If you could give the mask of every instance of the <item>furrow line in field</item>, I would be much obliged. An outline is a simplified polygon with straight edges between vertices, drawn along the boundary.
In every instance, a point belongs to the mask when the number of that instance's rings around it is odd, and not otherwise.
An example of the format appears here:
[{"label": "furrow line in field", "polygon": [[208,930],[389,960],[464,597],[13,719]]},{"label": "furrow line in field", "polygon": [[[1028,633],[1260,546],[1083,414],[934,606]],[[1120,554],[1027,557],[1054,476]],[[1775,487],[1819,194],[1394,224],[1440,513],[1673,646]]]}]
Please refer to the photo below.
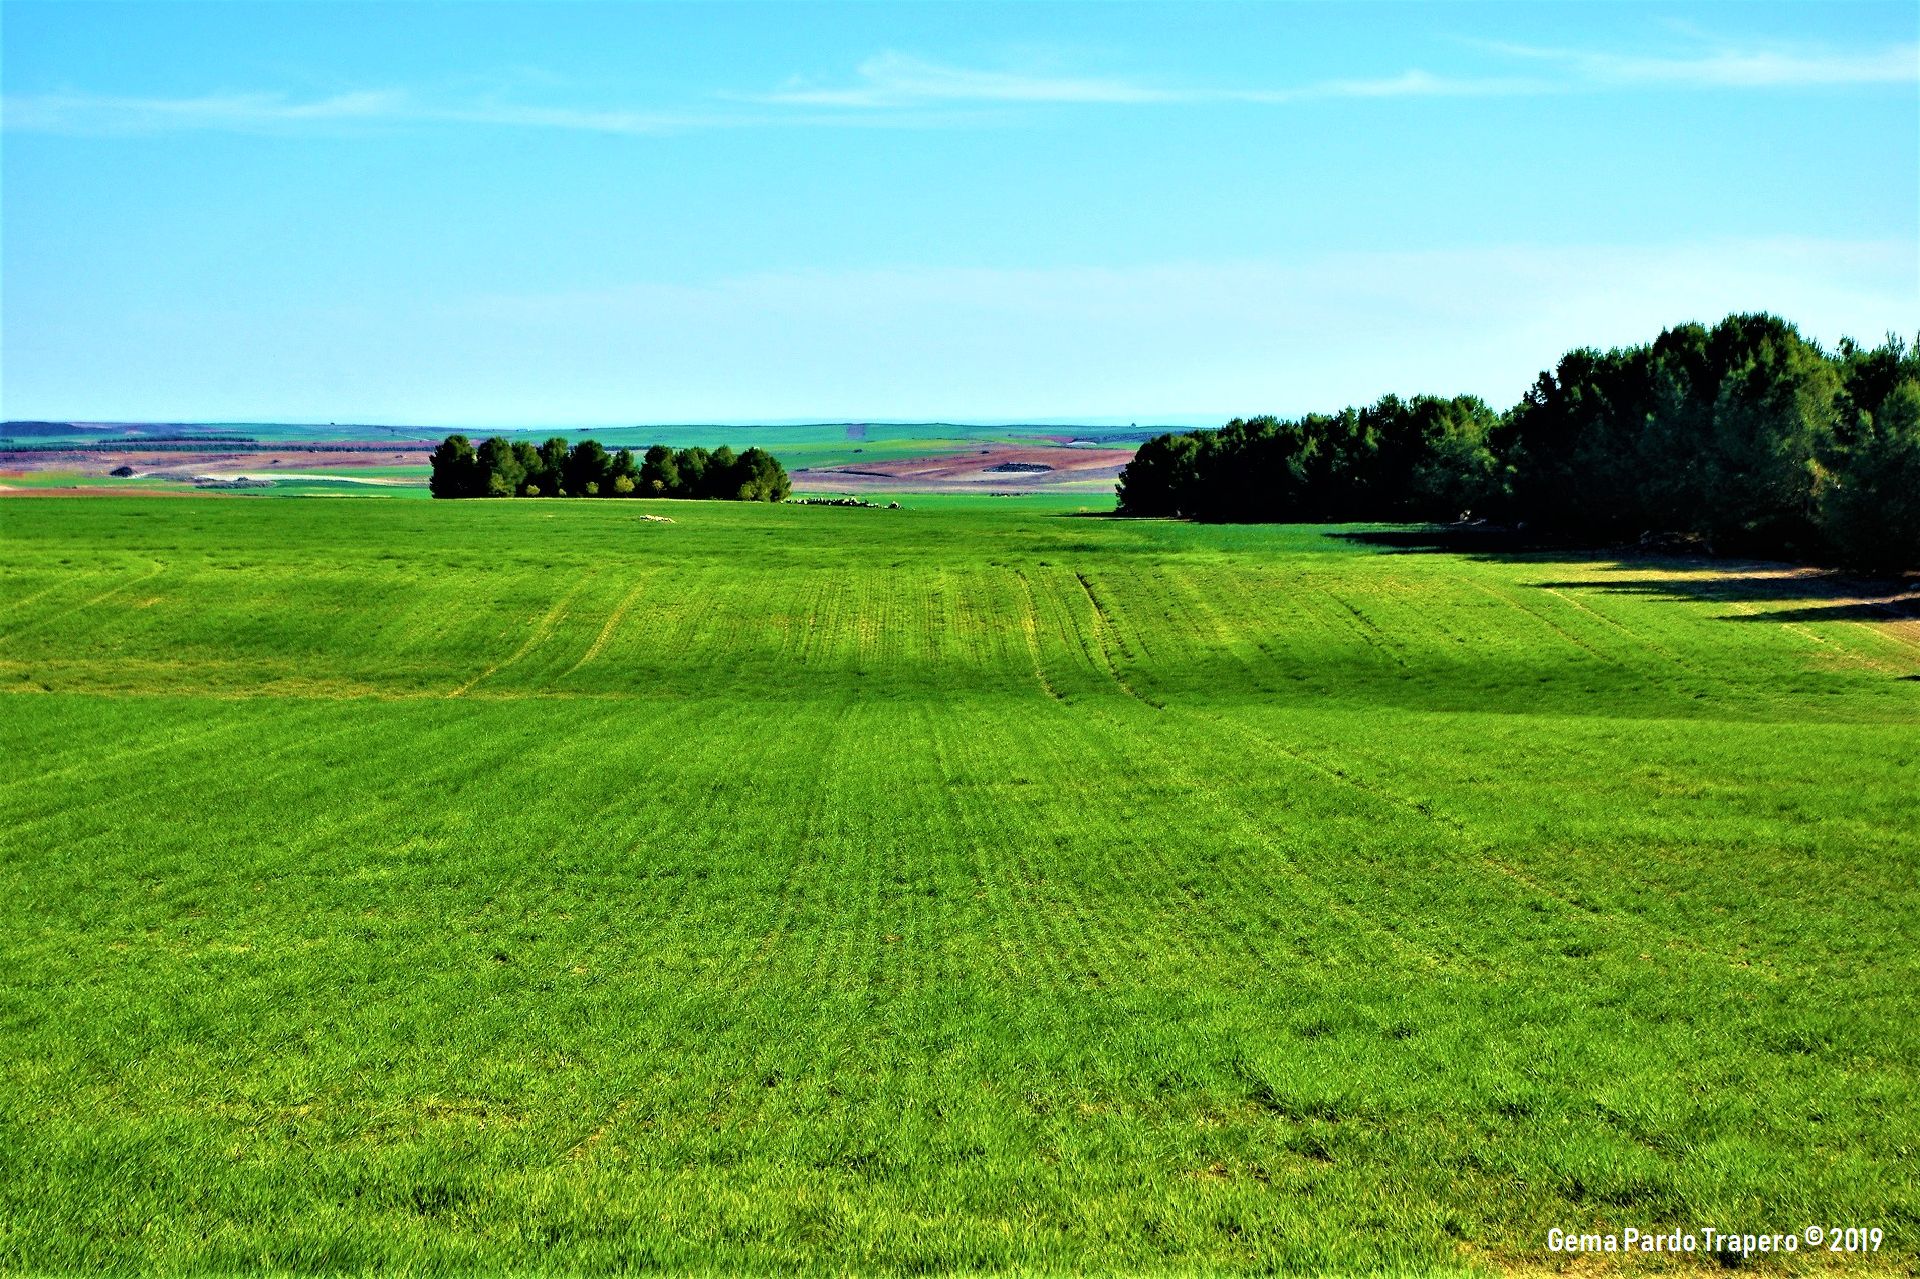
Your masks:
[{"label": "furrow line in field", "polygon": [[[1851,626],[1859,628],[1874,636],[1883,637],[1903,647],[1920,647],[1920,623],[1897,607],[1884,602],[1865,600],[1858,603],[1887,612],[1887,623],[1877,623],[1856,619],[1846,619]],[[1787,630],[1826,650],[1840,652],[1869,664],[1873,661],[1848,646],[1818,634],[1805,624],[1797,621],[1777,623]],[[1754,605],[1744,601],[1732,601],[1730,606],[1743,617],[1756,617],[1761,611]]]},{"label": "furrow line in field", "polygon": [[[1255,936],[1227,927],[1233,917],[1194,882],[1201,868],[1191,857],[1202,850],[1196,842],[1182,845],[1188,859],[1176,859],[1174,845],[1178,830],[1170,822],[1167,830],[1127,844],[1132,875],[1160,905],[1153,923],[1154,949],[1202,969],[1217,961],[1218,949],[1229,949],[1255,970],[1278,971],[1280,967]],[[1297,904],[1305,915],[1314,901],[1331,916],[1341,913],[1316,889],[1308,891],[1300,869],[1276,844],[1271,833],[1249,805],[1222,799],[1189,770],[1178,769],[1179,792],[1218,814],[1225,813],[1240,835],[1225,858],[1204,869],[1210,872],[1233,868],[1216,878],[1232,883],[1232,898],[1270,903],[1283,899]],[[1273,856],[1251,856],[1250,847],[1263,848]]]},{"label": "furrow line in field", "polygon": [[582,656],[559,677],[564,679],[592,661],[600,654],[633,605],[651,580],[650,576],[639,580],[625,593],[600,629],[594,640]]},{"label": "furrow line in field", "polygon": [[[1704,669],[1674,653],[1648,636],[1613,619],[1553,587],[1538,587],[1571,607],[1629,638],[1636,646],[1653,652],[1694,677],[1740,698],[1752,697],[1755,691],[1751,685],[1743,684],[1723,673]],[[1838,719],[1842,711],[1815,703],[1803,702],[1797,713],[1813,719]],[[1806,637],[1821,645],[1828,643],[1808,631]],[[1749,606],[1735,604],[1736,609],[1744,613],[1752,612]]]},{"label": "furrow line in field", "polygon": [[0,644],[10,642],[44,625],[102,605],[117,596],[165,573],[171,566],[164,562],[155,562],[150,570],[110,588],[90,598],[57,610],[27,619],[24,624],[13,630],[0,635]]},{"label": "furrow line in field", "polygon": [[[371,776],[405,775],[415,793],[446,794],[454,792],[453,779],[472,776],[498,776],[515,754],[512,745],[473,732],[472,720],[478,711],[463,710],[453,719],[434,722],[405,735],[369,738],[357,755],[358,766]],[[372,865],[391,852],[394,833],[411,829],[401,817],[410,807],[406,801],[387,795],[361,793],[350,803],[338,802],[339,780],[332,762],[319,759],[306,781],[306,795],[288,800],[287,810],[303,814],[288,848],[328,852],[342,848],[356,848],[362,865]],[[550,755],[542,755],[542,767],[565,766]],[[296,748],[332,738],[303,739]],[[366,839],[354,837],[359,832],[368,832]],[[273,775],[294,771],[283,767]]]},{"label": "furrow line in field", "polygon": [[804,666],[816,664],[828,656],[823,651],[828,642],[835,599],[835,581],[829,576],[821,576],[813,585],[805,604],[806,611],[800,638],[800,664]]},{"label": "furrow line in field", "polygon": [[1037,682],[1049,697],[1063,703],[1065,699],[1045,672],[1038,636],[1037,615],[1038,607],[1031,584],[1023,571],[1016,568],[1013,575],[1019,583],[1023,597],[1020,610],[1021,628]]},{"label": "furrow line in field", "polygon": [[[1253,729],[1220,716],[1194,712],[1202,718],[1221,725],[1383,802],[1416,814],[1452,833],[1461,851],[1475,858],[1495,873],[1586,918],[1594,914],[1586,905],[1511,865],[1496,855],[1492,844],[1474,834],[1464,821],[1422,800],[1411,799],[1390,788],[1319,758],[1307,751],[1281,743]],[[1690,951],[1728,965],[1736,962],[1735,958],[1701,943],[1688,936],[1650,923],[1641,916],[1613,911],[1601,916],[1611,928],[1653,930],[1663,935],[1669,947]]]},{"label": "furrow line in field", "polygon": [[[1073,575],[1092,608],[1094,619],[1092,630],[1098,650],[1098,667],[1103,667],[1115,684],[1129,697],[1157,711],[1164,709],[1164,705],[1141,694],[1122,676],[1113,658],[1109,637],[1124,650],[1124,644],[1114,631],[1112,623],[1086,575],[1076,571]],[[1093,646],[1087,646],[1090,661],[1094,658]]]},{"label": "furrow line in field", "polygon": [[1066,950],[1054,917],[1055,881],[1046,875],[1046,853],[1022,832],[982,829],[982,820],[962,798],[951,781],[960,775],[947,734],[929,727],[928,737],[939,778],[938,788],[948,826],[959,833],[983,901],[992,945],[1000,969],[1014,979],[1050,990],[1063,989],[1072,977],[1063,960]]},{"label": "furrow line in field", "polygon": [[[856,704],[848,700],[836,707],[832,729],[823,735],[824,748],[807,760],[812,774],[805,786],[806,800],[790,841],[785,841],[786,865],[780,870],[777,895],[764,918],[766,926],[756,942],[742,948],[735,969],[735,982],[762,980],[777,969],[781,950],[796,933],[796,920],[803,914],[809,889],[821,888],[822,847],[832,836],[826,821],[834,794],[833,776]],[[815,953],[813,969],[821,980],[831,974],[820,973],[820,953]],[[742,911],[742,922],[749,917]]]},{"label": "furrow line in field", "polygon": [[1586,616],[1626,637],[1639,647],[1646,649],[1697,678],[1708,679],[1731,687],[1731,682],[1721,677],[1710,676],[1696,664],[1686,660],[1648,635],[1629,627],[1554,587],[1539,587],[1544,591]]},{"label": "furrow line in field", "polygon": [[1322,588],[1321,593],[1338,605],[1353,621],[1369,648],[1389,658],[1403,668],[1409,665],[1405,656],[1392,644],[1383,630],[1351,602],[1329,589]]},{"label": "furrow line in field", "polygon": [[504,661],[491,665],[446,695],[450,698],[459,697],[482,681],[515,664],[552,635],[566,614],[567,606],[587,587],[592,575],[583,575],[581,579],[552,605],[545,615],[536,622],[518,648]]},{"label": "furrow line in field", "polygon": [[[1327,915],[1342,921],[1355,936],[1371,936],[1381,941],[1388,951],[1412,954],[1430,964],[1445,964],[1451,961],[1379,925],[1338,897],[1298,863],[1269,829],[1269,814],[1257,811],[1238,798],[1224,797],[1216,809],[1230,814],[1243,832],[1245,844],[1272,852],[1273,858],[1257,858],[1242,852],[1243,883],[1270,881],[1276,876],[1293,887],[1292,897],[1317,903]],[[1217,918],[1219,912],[1179,884],[1177,869],[1161,845],[1149,842],[1142,845],[1161,868],[1156,882],[1183,900]],[[1193,796],[1213,793],[1207,780],[1179,761],[1182,752],[1176,749],[1160,754],[1166,773],[1177,780],[1181,793]],[[1081,708],[1128,738],[1140,737],[1140,730],[1125,723],[1105,708],[1090,704]],[[1261,967],[1275,967],[1271,958],[1255,941],[1242,937],[1237,947]],[[1157,713],[1165,709],[1135,697],[1134,701]],[[1194,935],[1192,929],[1182,929],[1170,944]],[[1150,735],[1159,731],[1157,718],[1143,726]],[[1222,936],[1222,928],[1200,930],[1207,935]],[[1212,723],[1215,717],[1194,713],[1196,718]],[[1190,944],[1175,948],[1193,950]]]},{"label": "furrow line in field", "polygon": [[1270,691],[1270,682],[1262,677],[1260,666],[1243,654],[1240,636],[1244,636],[1257,652],[1271,664],[1275,659],[1259,644],[1258,633],[1254,628],[1230,629],[1212,599],[1188,581],[1176,580],[1174,588],[1182,598],[1185,619],[1197,629],[1203,620],[1210,632],[1210,642],[1197,645],[1203,652],[1227,654],[1245,672],[1249,686],[1263,693]]},{"label": "furrow line in field", "polygon": [[[17,614],[25,611],[28,606],[42,598],[57,591],[70,583],[57,580],[44,587],[28,594],[15,597],[0,604],[0,608],[4,608],[8,614]],[[0,642],[12,637],[7,634],[0,634]]]},{"label": "furrow line in field", "polygon": [[[1125,852],[1125,864],[1113,868],[1121,880],[1142,884],[1157,904],[1150,928],[1156,954],[1179,954],[1191,962],[1208,962],[1213,955],[1195,939],[1221,939],[1233,934],[1221,909],[1187,882],[1193,867],[1176,858],[1172,828],[1141,835],[1136,820],[1122,820],[1123,832],[1111,844]],[[1138,766],[1131,752],[1120,744],[1139,741],[1142,728],[1156,733],[1165,720],[1152,719],[1139,726],[1123,723],[1099,702],[1080,708],[1113,730],[1108,756],[1118,773]],[[1210,792],[1210,784],[1178,761],[1182,752],[1175,748],[1153,757],[1176,780],[1175,791],[1186,798]],[[1235,950],[1258,968],[1273,969],[1272,958],[1249,938],[1238,934]],[[1246,858],[1246,868],[1240,872],[1241,883],[1264,883],[1273,879],[1273,865]],[[1075,917],[1098,927],[1098,915],[1075,898]],[[1108,942],[1109,972],[1123,972],[1127,963]],[[1243,828],[1259,825],[1248,808],[1232,805]],[[1062,759],[1054,776],[1071,776],[1071,766]],[[1254,830],[1254,838],[1263,842],[1264,830]],[[1196,918],[1207,922],[1196,927]]]},{"label": "furrow line in field", "polygon": [[[73,751],[84,757],[78,762],[61,768],[33,771],[19,780],[38,786],[86,773],[102,784],[106,778],[136,760],[165,752],[205,746],[220,738],[258,728],[258,723],[241,714],[225,720],[209,723],[203,720],[191,724],[192,731],[177,731],[143,745],[114,745]],[[301,708],[317,716],[325,715],[326,702],[316,701]],[[277,714],[276,727],[284,731],[288,721],[287,713]],[[89,692],[86,696],[104,696]]]},{"label": "furrow line in field", "polygon": [[[1173,769],[1193,794],[1212,794],[1218,810],[1230,814],[1243,833],[1244,845],[1265,850],[1271,856],[1256,858],[1249,851],[1237,850],[1237,860],[1243,868],[1237,877],[1242,884],[1256,884],[1277,879],[1293,888],[1292,896],[1314,904],[1328,916],[1341,922],[1355,938],[1373,938],[1389,952],[1430,967],[1454,966],[1457,962],[1396,933],[1361,910],[1304,867],[1286,845],[1286,839],[1272,829],[1272,814],[1255,808],[1233,792],[1208,791],[1202,779],[1182,765]],[[1239,947],[1264,967],[1276,967],[1271,958],[1252,941],[1243,938]]]},{"label": "furrow line in field", "polygon": [[[121,810],[131,807],[138,811],[155,800],[179,793],[181,762],[146,775],[143,783],[117,782],[107,796],[105,786],[94,788],[104,796],[89,803],[75,804],[69,794],[55,794],[48,797],[60,801],[44,813],[16,819],[10,830],[16,835],[45,826],[61,817]],[[259,763],[284,759],[302,748],[369,731],[364,723],[354,718],[328,731],[297,738],[286,737],[284,719],[246,722],[241,727],[274,732],[280,740],[254,744],[246,753],[248,789],[252,789]],[[103,821],[92,823],[90,831],[66,843],[69,852],[101,842],[117,847],[120,839],[118,826]],[[222,758],[214,757],[198,775],[209,777],[225,777]],[[190,742],[194,751],[215,743],[212,738]],[[265,774],[275,777],[285,768]]]},{"label": "furrow line in field", "polygon": [[1470,579],[1476,589],[1505,604],[1542,625],[1567,643],[1578,648],[1600,661],[1613,666],[1623,665],[1618,659],[1608,655],[1584,639],[1556,623],[1537,610],[1528,607],[1516,598],[1481,581],[1477,577]]},{"label": "furrow line in field", "polygon": [[[1055,953],[1061,956],[1065,981],[1079,986],[1090,979],[1100,986],[1139,967],[1139,946],[1123,947],[1121,941],[1128,922],[1114,915],[1111,892],[1104,893],[1096,876],[1083,880],[1058,873],[1047,882],[1059,885],[1055,898],[1063,908],[1053,932]],[[1103,804],[1076,835],[1110,852],[1131,849],[1165,857],[1165,841],[1139,838],[1136,825]],[[1044,777],[1071,778],[1084,755],[1069,756],[1059,749],[1065,732],[1041,731],[1037,722],[1022,726],[1036,746],[1044,747],[1048,756]],[[1097,745],[1089,735],[1080,739],[1089,750],[1100,750],[1114,772],[1133,766],[1122,740],[1109,737]],[[990,811],[1005,833],[1004,842],[1031,835],[1012,822],[1004,807],[996,803]],[[1062,846],[1058,834],[1047,834],[1056,858]],[[1050,719],[1069,713],[1062,709],[1047,708]],[[1076,857],[1071,863],[1086,869],[1085,859]],[[1112,722],[1096,710],[1095,717]],[[1096,899],[1108,908],[1096,908]]]}]

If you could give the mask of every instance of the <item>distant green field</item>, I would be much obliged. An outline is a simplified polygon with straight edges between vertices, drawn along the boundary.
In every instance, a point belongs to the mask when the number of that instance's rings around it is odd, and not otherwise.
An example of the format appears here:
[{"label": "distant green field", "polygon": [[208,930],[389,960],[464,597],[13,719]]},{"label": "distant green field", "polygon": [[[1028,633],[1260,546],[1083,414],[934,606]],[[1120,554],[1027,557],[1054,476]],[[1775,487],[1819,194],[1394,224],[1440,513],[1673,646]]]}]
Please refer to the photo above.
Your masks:
[{"label": "distant green field", "polygon": [[31,499],[0,506],[0,1234],[0,1271],[225,1271],[1187,1272],[1549,1269],[1548,1229],[1882,1227],[1884,1248],[1851,1268],[1912,1274],[1920,1257],[1920,629],[1841,585],[1705,562],[1438,553],[1297,527],[1208,527],[1075,516],[1068,501],[921,500],[900,511],[678,503]]}]

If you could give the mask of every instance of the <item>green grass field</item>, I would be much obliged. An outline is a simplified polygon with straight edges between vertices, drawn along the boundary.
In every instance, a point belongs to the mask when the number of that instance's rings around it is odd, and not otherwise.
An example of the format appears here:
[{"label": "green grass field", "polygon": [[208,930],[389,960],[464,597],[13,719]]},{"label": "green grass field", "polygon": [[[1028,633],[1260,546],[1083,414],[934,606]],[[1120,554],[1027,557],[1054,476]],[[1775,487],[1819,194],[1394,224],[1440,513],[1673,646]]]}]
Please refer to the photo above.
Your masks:
[{"label": "green grass field", "polygon": [[37,499],[0,504],[0,1228],[0,1270],[25,1271],[477,1270],[787,1272],[1549,1269],[1548,1228],[1885,1229],[1879,1255],[1786,1263],[1911,1273],[1920,1262],[1920,630],[1833,584],[1708,563],[1404,551],[1319,530],[1076,518],[1060,502],[928,501],[897,512],[723,504]]}]

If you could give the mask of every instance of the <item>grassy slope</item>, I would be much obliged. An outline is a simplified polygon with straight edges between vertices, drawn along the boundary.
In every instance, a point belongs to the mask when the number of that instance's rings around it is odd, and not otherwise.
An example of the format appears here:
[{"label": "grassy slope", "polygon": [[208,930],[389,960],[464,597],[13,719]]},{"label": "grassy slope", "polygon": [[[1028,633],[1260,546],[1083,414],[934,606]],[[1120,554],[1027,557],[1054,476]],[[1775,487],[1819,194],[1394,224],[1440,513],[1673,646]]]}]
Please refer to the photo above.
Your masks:
[{"label": "grassy slope", "polygon": [[1796,612],[1668,565],[1381,553],[1313,531],[1071,519],[1034,503],[941,503],[906,512],[672,504],[673,526],[639,523],[629,503],[152,502],[102,499],[5,506],[0,614],[0,967],[0,1268],[469,1266],[1240,1268],[1541,1263],[1547,1226],[1881,1224],[1896,1267],[1920,1256],[1917,963],[1920,649],[1899,629]]}]

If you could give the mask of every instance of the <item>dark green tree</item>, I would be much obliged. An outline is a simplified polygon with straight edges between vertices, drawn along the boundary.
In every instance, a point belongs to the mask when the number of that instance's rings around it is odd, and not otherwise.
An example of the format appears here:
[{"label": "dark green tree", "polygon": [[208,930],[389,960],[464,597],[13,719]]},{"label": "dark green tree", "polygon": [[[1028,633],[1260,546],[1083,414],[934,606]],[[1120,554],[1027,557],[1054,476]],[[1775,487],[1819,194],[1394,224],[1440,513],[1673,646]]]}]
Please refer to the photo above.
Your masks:
[{"label": "dark green tree", "polygon": [[710,456],[700,491],[696,496],[709,499],[722,499],[734,497],[740,484],[737,469],[737,455],[729,446],[721,445]]},{"label": "dark green tree", "polygon": [[574,496],[593,496],[611,492],[612,458],[601,444],[594,440],[586,439],[574,445],[569,452],[563,468],[563,481],[568,494]]},{"label": "dark green tree", "polygon": [[484,494],[491,497],[509,497],[518,496],[525,482],[525,470],[513,445],[500,436],[493,436],[483,442],[478,451],[478,464],[484,476]]},{"label": "dark green tree", "polygon": [[784,501],[790,492],[789,478],[778,460],[765,450],[756,446],[749,448],[739,455],[734,468],[738,483],[733,496],[736,500],[775,502]]},{"label": "dark green tree", "polygon": [[538,488],[538,495],[551,497],[565,494],[565,471],[570,449],[566,439],[557,436],[548,438],[539,448],[539,467],[528,472],[528,483]]},{"label": "dark green tree", "polygon": [[484,494],[484,476],[470,440],[462,434],[454,434],[445,438],[430,456],[430,493],[437,498],[456,498],[478,496]]},{"label": "dark green tree", "polygon": [[1476,396],[1462,396],[1449,400],[1422,396],[1409,403],[1409,413],[1416,422],[1418,443],[1406,479],[1400,518],[1440,523],[1497,510],[1505,500],[1505,472],[1490,446],[1501,417]]},{"label": "dark green tree", "polygon": [[639,492],[646,496],[665,497],[678,496],[683,481],[674,450],[664,444],[656,444],[646,450],[639,473]]},{"label": "dark green tree", "polygon": [[672,488],[670,495],[678,497],[700,497],[705,495],[706,479],[710,463],[710,454],[705,448],[693,446],[674,453],[674,466],[678,476],[678,484]]},{"label": "dark green tree", "polygon": [[1840,468],[1823,476],[1816,499],[1821,529],[1843,563],[1870,571],[1898,573],[1920,569],[1920,378],[1899,383],[1880,397],[1879,412],[1862,416]]},{"label": "dark green tree", "polygon": [[1914,388],[1920,388],[1920,353],[1896,337],[1869,351],[1847,340],[1830,356],[1776,315],[1739,313],[1712,326],[1676,325],[1645,346],[1570,351],[1505,415],[1473,397],[1387,396],[1369,406],[1291,419],[1238,417],[1216,430],[1160,435],[1145,442],[1119,477],[1121,511],[1235,521],[1445,521],[1482,512],[1569,539],[1619,542],[1653,531],[1701,534],[1723,549],[1760,554],[1817,555],[1838,547],[1850,563],[1913,568],[1912,507],[1920,495],[1914,476]]},{"label": "dark green tree", "polygon": [[1818,457],[1832,440],[1841,384],[1835,364],[1786,323],[1770,315],[1730,316],[1709,335],[1709,368],[1719,373],[1697,507],[1696,526],[1723,548],[1755,553],[1808,550],[1816,545],[1814,493]]},{"label": "dark green tree", "polygon": [[[613,454],[610,465],[609,474],[613,493],[622,496],[632,495],[636,491],[640,474],[640,465],[630,448],[622,448]],[[620,484],[622,480],[626,481],[625,485]]]},{"label": "dark green tree", "polygon": [[1198,478],[1196,463],[1199,451],[1199,440],[1191,433],[1168,433],[1153,437],[1140,446],[1134,457],[1120,472],[1117,485],[1118,507],[1122,513],[1139,516],[1177,516],[1191,514]]},{"label": "dark green tree", "polygon": [[539,469],[541,462],[541,455],[538,447],[529,441],[520,440],[513,443],[513,453],[523,472],[530,474]]}]

